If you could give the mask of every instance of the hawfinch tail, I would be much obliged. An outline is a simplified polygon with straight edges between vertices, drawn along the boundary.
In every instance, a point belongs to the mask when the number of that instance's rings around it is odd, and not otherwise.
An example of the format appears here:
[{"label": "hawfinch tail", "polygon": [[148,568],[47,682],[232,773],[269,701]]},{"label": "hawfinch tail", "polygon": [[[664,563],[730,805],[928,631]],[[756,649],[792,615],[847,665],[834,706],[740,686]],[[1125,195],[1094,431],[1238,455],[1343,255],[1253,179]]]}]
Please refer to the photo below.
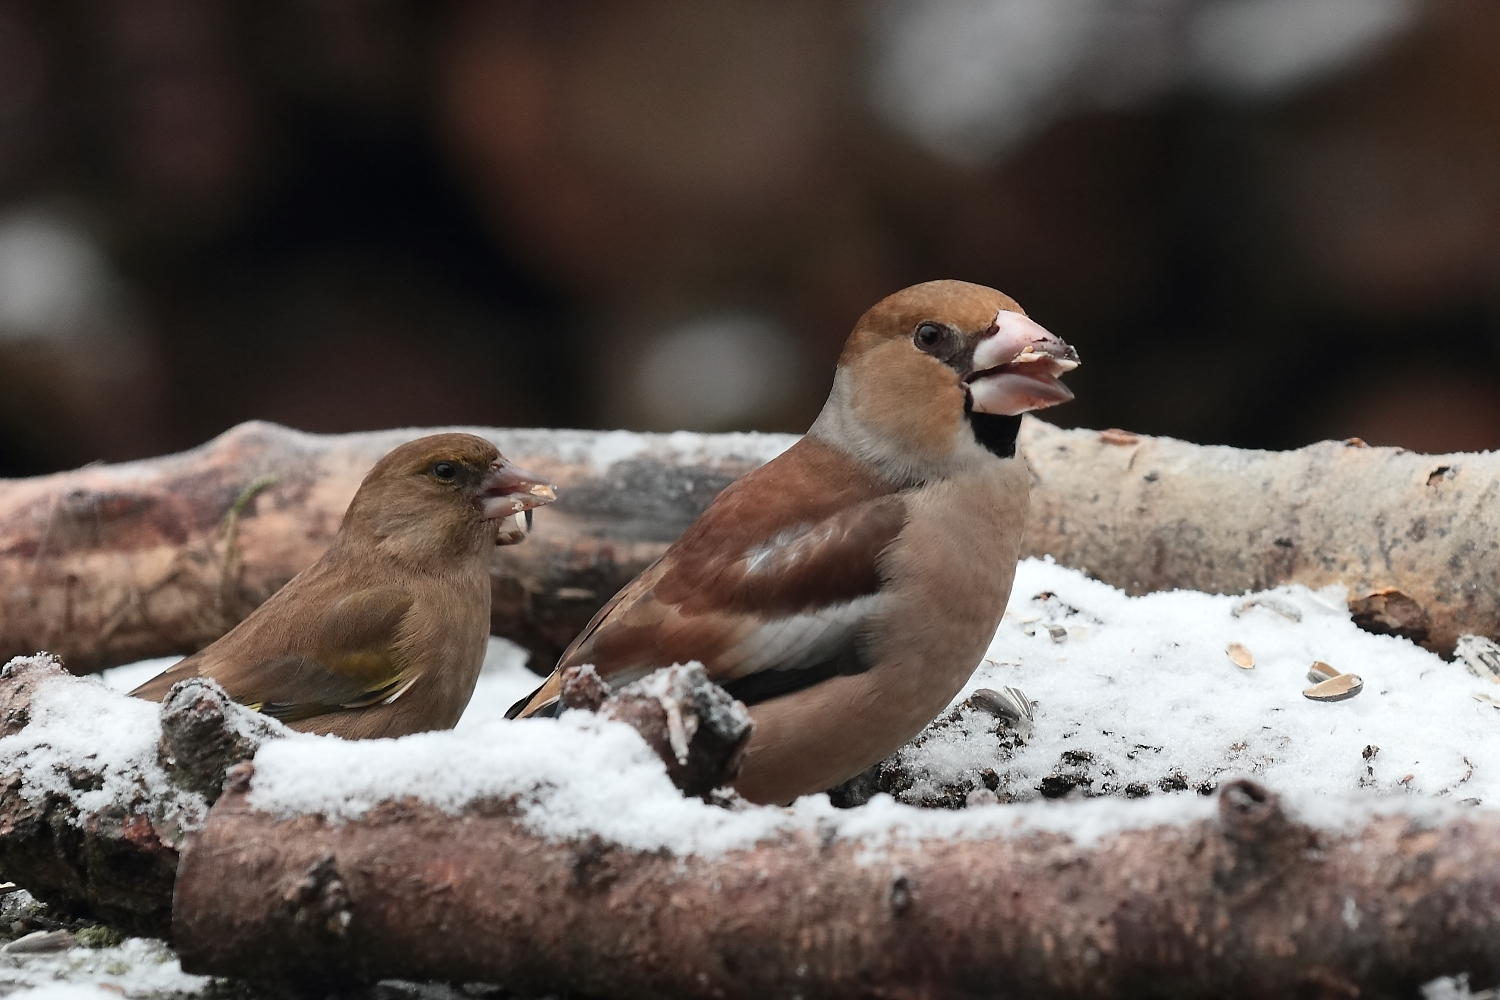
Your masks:
[{"label": "hawfinch tail", "polygon": [[[756,724],[736,789],[751,801],[781,804],[848,779],[900,748],[947,706],[980,662],[1006,607],[1028,511],[1029,473],[1015,450],[1020,414],[1073,398],[1057,377],[1079,364],[1073,349],[1027,317],[1012,299],[990,288],[947,279],[916,285],[880,301],[859,320],[841,355],[828,401],[806,436],[785,453],[726,488],[669,551],[606,604],[562,656],[557,669],[589,663],[615,688],[663,666],[700,660],[711,677],[748,706]],[[558,701],[559,675],[556,671],[538,690],[511,709],[512,717],[549,713]]]},{"label": "hawfinch tail", "polygon": [[213,678],[233,699],[302,731],[354,738],[391,737],[454,726],[470,699],[483,661],[490,621],[489,555],[494,546],[519,540],[531,510],[554,499],[553,487],[504,459],[490,442],[469,434],[447,433],[414,440],[388,453],[364,478],[329,549],[226,635],[131,692],[138,697],[161,701],[177,681],[197,676]]}]

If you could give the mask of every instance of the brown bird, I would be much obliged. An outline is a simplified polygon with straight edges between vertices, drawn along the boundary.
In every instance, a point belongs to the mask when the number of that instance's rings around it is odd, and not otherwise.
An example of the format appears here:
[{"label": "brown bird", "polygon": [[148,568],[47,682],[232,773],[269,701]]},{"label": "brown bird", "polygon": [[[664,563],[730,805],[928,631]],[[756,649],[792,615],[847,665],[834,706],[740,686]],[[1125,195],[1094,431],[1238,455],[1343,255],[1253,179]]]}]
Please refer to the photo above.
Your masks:
[{"label": "brown bird", "polygon": [[238,702],[303,731],[353,738],[391,737],[454,726],[471,697],[484,656],[490,617],[489,553],[494,545],[519,538],[519,522],[556,497],[551,485],[505,460],[491,443],[470,434],[446,433],[421,438],[396,448],[379,461],[361,483],[328,550],[227,634],[131,692],[136,696],[160,701],[177,681],[196,676],[213,678]]},{"label": "brown bird", "polygon": [[[829,400],[805,437],[784,454],[725,489],[662,558],[608,602],[562,656],[557,669],[591,663],[616,688],[663,666],[695,660],[749,709],[756,725],[736,788],[752,801],[777,803],[829,788],[884,758],[914,736],[950,702],[977,666],[1005,610],[1028,511],[1029,473],[1014,451],[1021,413],[1072,399],[1056,377],[1078,365],[1074,350],[1028,318],[1012,299],[992,289],[957,281],[934,281],[908,288],[876,304],[857,323],[839,360]],[[514,717],[555,712],[560,676],[556,674],[510,711]]]}]

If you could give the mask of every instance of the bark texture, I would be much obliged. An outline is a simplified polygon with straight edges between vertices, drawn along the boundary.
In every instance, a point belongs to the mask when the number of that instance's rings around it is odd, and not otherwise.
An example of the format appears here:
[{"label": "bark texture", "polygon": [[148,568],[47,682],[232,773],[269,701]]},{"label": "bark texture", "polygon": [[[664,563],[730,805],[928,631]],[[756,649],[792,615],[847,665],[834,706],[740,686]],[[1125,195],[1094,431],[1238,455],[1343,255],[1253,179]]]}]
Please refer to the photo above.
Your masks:
[{"label": "bark texture", "polygon": [[[0,660],[45,649],[61,657],[72,672],[85,673],[151,656],[192,653],[220,636],[326,550],[364,473],[390,449],[430,429],[317,437],[258,421],[241,425],[198,449],[164,458],[0,483]],[[546,669],[603,602],[666,548],[722,488],[790,443],[786,436],[729,435],[706,439],[582,432],[471,429],[489,438],[521,466],[548,476],[561,488],[561,500],[536,514],[536,529],[523,544],[496,548],[492,568],[492,629],[535,651]]]},{"label": "bark texture", "polygon": [[251,758],[265,741],[287,735],[289,731],[272,719],[247,710],[233,701],[218,683],[208,678],[191,678],[175,684],[161,704],[159,716],[161,731],[158,747],[159,760],[174,784],[201,795],[210,805],[218,798],[230,768]]},{"label": "bark texture", "polygon": [[675,665],[628,685],[613,694],[591,666],[570,667],[563,677],[563,707],[586,709],[633,727],[663,762],[674,785],[687,796],[705,797],[730,784],[740,771],[754,726],[746,707],[709,679],[701,664],[685,666]]},{"label": "bark texture", "polygon": [[1198,445],[1113,431],[1064,431],[1038,421],[1027,421],[1020,439],[1036,477],[1025,549],[1029,555],[1047,555],[1133,593],[1179,588],[1233,594],[1293,581],[1315,587],[1341,583],[1349,587],[1355,621],[1371,631],[1404,635],[1447,656],[1464,633],[1495,637],[1500,622],[1500,453],[1431,456],[1351,442],[1323,442],[1289,452],[1264,452]]},{"label": "bark texture", "polygon": [[[1435,456],[1327,442],[1283,454],[1201,446],[1119,432],[1066,431],[1027,419],[1020,441],[1036,475],[1026,553],[1048,555],[1134,593],[1181,587],[1232,593],[1290,582],[1349,585],[1356,618],[1367,628],[1406,636],[1447,655],[1461,633],[1500,634],[1500,454]],[[193,652],[219,636],[324,551],[363,474],[386,450],[427,431],[411,430],[322,437],[253,422],[181,456],[0,483],[0,658],[48,649],[79,673],[154,655]],[[545,669],[605,600],[662,552],[724,486],[779,451],[792,439],[783,436],[633,435],[588,432],[479,430],[519,463],[551,477],[561,489],[559,502],[538,512],[534,534],[518,545],[496,548],[492,568],[492,629],[531,649]]]},{"label": "bark texture", "polygon": [[1350,833],[1319,831],[1288,821],[1272,794],[1247,781],[1225,787],[1215,821],[1119,833],[1082,850],[1059,834],[871,849],[810,832],[712,859],[623,850],[604,841],[552,843],[529,833],[506,803],[477,804],[456,818],[414,801],[387,802],[359,823],[331,824],[313,816],[282,820],[253,810],[241,791],[223,797],[181,866],[174,911],[174,937],[186,970],[330,989],[385,977],[495,982],[519,990],[559,990],[617,997],[933,997],[1101,998],[1134,996],[1297,997],[1407,997],[1436,975],[1468,970],[1478,986],[1500,976],[1500,819],[1487,813],[1430,828],[1408,817],[1381,817]]}]

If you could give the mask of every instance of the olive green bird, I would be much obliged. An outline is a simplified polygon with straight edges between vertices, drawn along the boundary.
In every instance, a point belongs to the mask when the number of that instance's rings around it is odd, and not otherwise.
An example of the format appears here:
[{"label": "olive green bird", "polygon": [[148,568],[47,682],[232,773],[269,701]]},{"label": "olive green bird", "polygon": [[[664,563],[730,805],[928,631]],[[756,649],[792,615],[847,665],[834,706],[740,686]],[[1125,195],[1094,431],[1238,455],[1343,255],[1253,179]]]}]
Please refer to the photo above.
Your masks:
[{"label": "olive green bird", "polygon": [[469,434],[445,433],[414,440],[391,451],[365,476],[327,552],[220,639],[132,691],[133,696],[160,701],[177,681],[200,676],[216,680],[235,701],[305,732],[333,734],[347,738],[378,738],[453,727],[468,703],[478,677],[489,632],[490,600],[489,553],[497,543],[517,541],[532,509],[556,498],[551,485],[508,462],[490,442]]}]

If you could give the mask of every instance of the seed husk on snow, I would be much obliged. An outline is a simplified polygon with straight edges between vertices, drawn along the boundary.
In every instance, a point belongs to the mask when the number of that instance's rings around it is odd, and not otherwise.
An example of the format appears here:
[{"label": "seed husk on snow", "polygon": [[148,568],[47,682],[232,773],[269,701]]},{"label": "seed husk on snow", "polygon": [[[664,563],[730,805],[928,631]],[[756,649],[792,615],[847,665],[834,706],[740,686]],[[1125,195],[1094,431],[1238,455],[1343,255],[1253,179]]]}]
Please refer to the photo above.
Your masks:
[{"label": "seed husk on snow", "polygon": [[1226,647],[1226,653],[1231,662],[1242,669],[1249,670],[1255,667],[1255,659],[1253,653],[1241,643],[1233,642]]},{"label": "seed husk on snow", "polygon": [[1024,741],[1028,740],[1032,734],[1034,721],[1033,704],[1027,696],[1017,688],[1008,686],[1001,690],[982,688],[974,691],[968,700],[970,705],[993,715],[1000,719]]},{"label": "seed husk on snow", "polygon": [[1265,595],[1259,595],[1246,598],[1240,602],[1231,610],[1231,614],[1237,618],[1258,605],[1294,622],[1302,621],[1302,611],[1294,605],[1279,599]]},{"label": "seed husk on snow", "polygon": [[1308,680],[1314,684],[1318,684],[1341,675],[1339,671],[1323,661],[1314,661],[1307,674]]},{"label": "seed husk on snow", "polygon": [[1484,692],[1475,692],[1472,696],[1475,700],[1493,707],[1500,709],[1500,700]]},{"label": "seed husk on snow", "polygon": [[1500,682],[1500,645],[1485,637],[1466,633],[1458,638],[1454,652],[1464,663],[1470,672],[1479,677],[1495,682]]},{"label": "seed husk on snow", "polygon": [[5,954],[45,954],[69,950],[78,944],[75,934],[65,930],[33,932],[11,942],[0,949]]},{"label": "seed husk on snow", "polygon": [[1357,674],[1338,674],[1304,690],[1303,695],[1308,699],[1321,702],[1335,702],[1349,699],[1359,694],[1363,688],[1363,681]]}]

